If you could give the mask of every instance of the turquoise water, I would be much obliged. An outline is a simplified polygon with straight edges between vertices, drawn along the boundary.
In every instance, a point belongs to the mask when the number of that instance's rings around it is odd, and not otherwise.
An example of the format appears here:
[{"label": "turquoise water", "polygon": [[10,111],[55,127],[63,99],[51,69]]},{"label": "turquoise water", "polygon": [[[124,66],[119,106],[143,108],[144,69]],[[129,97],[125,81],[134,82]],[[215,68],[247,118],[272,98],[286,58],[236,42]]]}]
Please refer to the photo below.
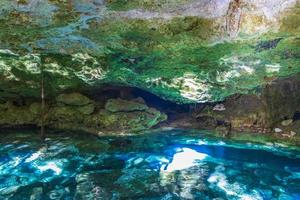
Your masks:
[{"label": "turquoise water", "polygon": [[249,143],[237,143],[208,137],[200,131],[169,130],[152,133],[141,136],[115,137],[107,137],[99,138],[82,133],[63,133],[59,132],[48,134],[45,143],[40,142],[38,135],[35,131],[1,131],[0,146],[0,199],[150,199],[161,199],[165,200],[178,199],[234,199],[254,200],[265,199],[300,199],[300,151],[275,144],[258,145]]}]

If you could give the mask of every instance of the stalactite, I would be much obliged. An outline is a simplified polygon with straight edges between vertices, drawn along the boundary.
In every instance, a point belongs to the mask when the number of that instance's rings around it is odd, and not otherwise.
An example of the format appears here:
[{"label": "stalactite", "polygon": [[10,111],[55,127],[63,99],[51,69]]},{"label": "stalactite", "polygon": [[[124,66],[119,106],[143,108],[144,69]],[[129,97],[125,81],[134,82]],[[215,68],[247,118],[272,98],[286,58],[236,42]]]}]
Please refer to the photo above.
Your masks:
[{"label": "stalactite", "polygon": [[238,32],[239,32],[242,15],[242,9],[241,11],[242,4],[240,0],[234,0],[230,2],[229,7],[227,12],[226,23],[226,30],[229,36],[232,37],[232,38],[237,36]]},{"label": "stalactite", "polygon": [[44,79],[44,72],[43,65],[41,65],[41,139],[44,140],[45,138],[45,96]]}]

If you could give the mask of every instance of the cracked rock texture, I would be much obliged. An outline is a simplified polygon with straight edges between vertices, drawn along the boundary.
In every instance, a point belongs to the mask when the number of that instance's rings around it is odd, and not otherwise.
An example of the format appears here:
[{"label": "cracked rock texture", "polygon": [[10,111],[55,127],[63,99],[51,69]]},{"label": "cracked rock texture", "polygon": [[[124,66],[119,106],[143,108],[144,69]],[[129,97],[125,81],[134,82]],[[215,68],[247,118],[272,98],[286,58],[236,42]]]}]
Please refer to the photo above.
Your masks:
[{"label": "cracked rock texture", "polygon": [[53,99],[65,91],[75,91],[101,87],[106,84],[137,87],[152,93],[164,99],[179,103],[214,102],[221,101],[234,94],[250,94],[257,93],[259,88],[281,77],[286,77],[300,72],[300,41],[299,37],[300,9],[299,0],[165,0],[71,0],[67,1],[57,0],[1,0],[0,8],[0,98],[4,100],[22,97],[32,98],[40,96],[40,84],[42,73],[45,80],[46,98]]},{"label": "cracked rock texture", "polygon": [[[48,127],[53,128],[73,130],[80,130],[93,133],[94,134],[101,134],[102,132],[115,134],[119,134],[123,132],[136,132],[148,129],[167,119],[167,116],[159,111],[146,105],[141,98],[131,100],[111,99],[107,100],[104,107],[94,102],[84,95],[77,93],[71,93],[67,94],[63,94],[58,97],[56,102],[49,103],[44,111],[44,124]],[[40,103],[35,101],[26,101],[21,104],[18,104],[14,101],[9,101],[0,103],[0,127],[13,127],[38,126],[41,124],[42,120],[41,116],[42,108]]]}]

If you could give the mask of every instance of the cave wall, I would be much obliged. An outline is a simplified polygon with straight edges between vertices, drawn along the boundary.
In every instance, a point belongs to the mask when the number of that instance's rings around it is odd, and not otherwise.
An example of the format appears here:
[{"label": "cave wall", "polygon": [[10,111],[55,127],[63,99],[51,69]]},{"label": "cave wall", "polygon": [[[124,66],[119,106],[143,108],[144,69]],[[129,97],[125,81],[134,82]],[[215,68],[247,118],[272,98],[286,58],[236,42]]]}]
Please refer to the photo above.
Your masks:
[{"label": "cave wall", "polygon": [[264,1],[258,0],[245,1],[241,0],[180,0],[162,1],[152,0],[130,1],[112,0],[108,1],[82,0],[59,1],[47,0],[5,0],[1,2],[0,19],[0,97],[5,98],[21,96],[30,98],[39,96],[40,80],[42,73],[45,79],[46,96],[54,98],[59,94],[71,90],[85,90],[91,87],[100,87],[104,84],[119,85],[126,87],[136,87],[154,94],[166,100],[182,104],[193,103],[219,102],[234,94],[251,94],[257,87],[267,84],[269,80],[292,75],[299,72],[299,2],[295,0]]},{"label": "cave wall", "polygon": [[[299,74],[292,77],[279,79],[270,83],[262,88],[260,88],[258,94],[254,95],[249,94],[245,95],[235,95],[222,102],[211,106],[207,106],[202,112],[195,114],[199,121],[211,120],[212,126],[218,126],[217,121],[221,121],[227,124],[228,128],[232,128],[232,130],[266,133],[275,132],[275,128],[281,129],[282,132],[290,133],[291,131],[298,132],[300,127],[298,121],[293,118],[295,114],[300,108],[300,76]],[[295,126],[293,128],[293,121]]]}]

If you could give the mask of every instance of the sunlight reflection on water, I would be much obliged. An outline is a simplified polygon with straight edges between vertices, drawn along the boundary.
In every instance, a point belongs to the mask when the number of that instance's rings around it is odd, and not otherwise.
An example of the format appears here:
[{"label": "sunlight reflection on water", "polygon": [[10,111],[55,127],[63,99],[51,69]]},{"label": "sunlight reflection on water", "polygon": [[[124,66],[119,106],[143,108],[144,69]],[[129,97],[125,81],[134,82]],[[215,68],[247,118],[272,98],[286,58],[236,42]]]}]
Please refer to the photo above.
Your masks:
[{"label": "sunlight reflection on water", "polygon": [[[285,147],[272,144],[262,145],[247,143],[238,143],[216,140],[194,135],[190,136],[188,131],[180,135],[172,135],[163,132],[160,134],[148,136],[137,136],[121,138],[110,137],[102,138],[89,137],[81,135],[69,137],[62,133],[58,135],[49,135],[45,144],[41,144],[32,134],[15,133],[11,135],[0,138],[0,199],[110,199],[189,199],[222,199],[239,200],[280,199],[285,200],[299,199],[300,189],[300,166],[299,151],[289,149]],[[127,145],[119,145],[120,142]]]},{"label": "sunlight reflection on water", "polygon": [[200,153],[192,149],[188,148],[178,148],[172,159],[170,163],[165,166],[162,166],[162,170],[169,172],[186,169],[191,167],[197,165],[197,161],[200,161],[206,158],[207,155],[203,153]]}]

